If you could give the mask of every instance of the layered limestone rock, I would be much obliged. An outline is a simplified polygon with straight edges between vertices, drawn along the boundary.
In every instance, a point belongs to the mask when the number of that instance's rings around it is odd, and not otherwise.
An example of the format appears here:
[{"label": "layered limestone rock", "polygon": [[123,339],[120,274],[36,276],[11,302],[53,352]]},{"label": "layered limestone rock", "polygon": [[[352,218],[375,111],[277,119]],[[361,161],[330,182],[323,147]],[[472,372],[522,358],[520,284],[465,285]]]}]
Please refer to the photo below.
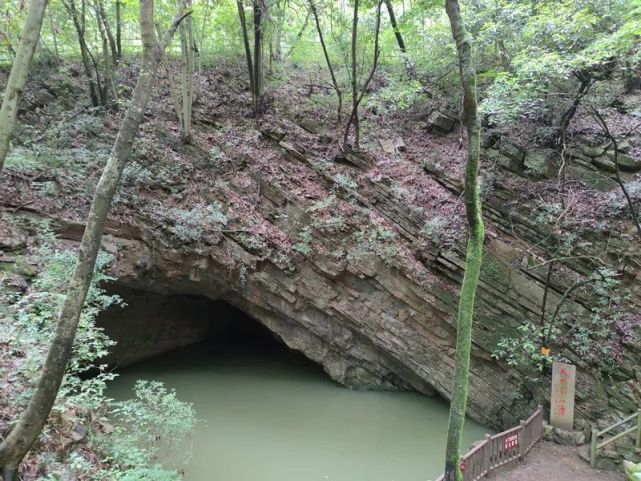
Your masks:
[{"label": "layered limestone rock", "polygon": [[[403,265],[391,265],[374,252],[337,259],[332,250],[347,239],[346,232],[326,237],[318,235],[314,238],[329,249],[299,256],[287,267],[249,248],[241,232],[219,232],[199,244],[177,244],[170,234],[161,235],[152,226],[138,222],[134,224],[112,223],[105,239],[105,247],[117,256],[113,272],[121,286],[167,295],[180,294],[197,295],[230,303],[256,319],[288,345],[321,365],[332,378],[350,387],[373,389],[412,389],[449,398],[454,365],[456,287],[462,277],[464,254],[462,245],[448,249],[427,246],[422,252],[422,262],[437,279],[423,284]],[[492,227],[487,241],[474,329],[468,411],[473,418],[490,426],[513,425],[538,403],[547,403],[548,387],[537,383],[492,357],[498,338],[515,334],[516,327],[527,320],[536,322],[540,314],[546,277],[546,266],[532,267],[530,260],[552,243],[555,234],[532,218],[533,204],[513,202],[516,193],[505,187],[496,189],[485,205],[485,217]],[[637,401],[638,372],[633,369],[620,370],[614,380],[606,380],[571,353],[566,353],[579,367],[577,392],[579,428],[611,411],[627,412]],[[396,200],[389,186],[371,181],[366,195],[358,194],[357,201],[380,214],[400,231],[402,242],[412,245],[417,241],[422,224],[413,211]],[[626,272],[633,279],[639,276],[638,252],[617,238],[596,238],[566,264],[575,272],[590,273],[589,258],[608,250],[607,260],[616,268],[627,262]],[[305,209],[289,193],[270,183],[261,190],[261,207],[265,213],[288,210],[287,224],[293,233],[305,221]],[[571,282],[569,278],[555,276],[548,291],[548,310],[552,311]],[[461,195],[461,180],[428,164],[424,168],[454,194]],[[277,147],[290,162],[307,163],[305,147],[281,141]],[[78,240],[83,226],[61,222],[57,230],[63,238]],[[586,306],[573,302],[569,307],[578,315],[586,314]],[[638,299],[638,284],[633,284],[633,294]]]},{"label": "layered limestone rock", "polygon": [[[457,216],[462,185],[455,157],[463,152],[441,133],[419,144],[422,138],[403,133],[404,152],[338,152],[314,126],[272,121],[258,131],[227,124],[213,133],[206,106],[216,104],[203,91],[202,111],[196,115],[195,144],[215,144],[207,150],[158,143],[149,139],[151,127],[141,133],[144,143],[137,168],[154,165],[136,180],[134,172],[127,172],[103,244],[117,259],[112,267],[120,289],[135,289],[161,296],[198,295],[235,306],[268,328],[287,345],[323,366],[332,378],[350,387],[374,389],[409,389],[450,398],[454,368],[455,320],[464,263],[464,237],[444,245],[426,240],[425,223],[444,215],[446,222]],[[530,152],[504,139],[488,139],[484,153],[486,165],[494,159],[504,171],[484,193],[484,213],[488,228],[474,327],[469,396],[469,415],[488,426],[509,426],[528,415],[538,402],[548,406],[549,386],[491,356],[502,337],[518,338],[516,328],[526,322],[539,323],[546,288],[548,316],[577,278],[593,273],[595,260],[620,272],[630,310],[640,307],[641,252],[638,245],[611,231],[584,235],[569,257],[559,260],[559,271],[548,280],[548,262],[562,241],[556,227],[536,218],[541,201],[539,195],[524,195],[532,178],[545,178],[555,174],[555,160],[546,152]],[[623,351],[624,363],[608,377],[569,349],[561,354],[578,365],[577,428],[586,428],[589,422],[634,411],[640,400],[639,345],[630,342]],[[15,175],[3,173],[2,201],[15,217],[28,210],[34,216],[51,218],[60,237],[74,243],[80,239],[90,189],[59,178],[61,194],[56,200],[25,187],[32,175]],[[148,354],[189,342],[206,334],[187,325],[181,332],[179,313],[155,317],[141,329],[158,330]],[[421,210],[399,195],[400,183],[382,174],[383,167],[421,178],[412,188],[432,202]],[[593,300],[578,292],[564,305],[571,315],[567,322],[587,315]],[[0,239],[17,253],[25,234],[16,233]],[[570,176],[585,178],[594,163],[573,164]],[[162,168],[166,179],[150,179],[152,170]],[[8,253],[0,261],[17,266],[14,253]],[[599,171],[594,178],[612,184],[612,178]],[[464,233],[464,225],[453,223],[445,229]],[[433,162],[424,158],[433,150],[441,157]],[[169,166],[165,168],[158,159],[168,152]],[[330,216],[319,216],[332,200]],[[394,163],[390,156],[404,156],[407,161]],[[178,175],[169,168],[182,161]],[[123,347],[122,359],[134,359]],[[224,328],[213,319],[212,330]],[[226,222],[235,213],[234,227]],[[438,187],[426,193],[422,187]]]}]

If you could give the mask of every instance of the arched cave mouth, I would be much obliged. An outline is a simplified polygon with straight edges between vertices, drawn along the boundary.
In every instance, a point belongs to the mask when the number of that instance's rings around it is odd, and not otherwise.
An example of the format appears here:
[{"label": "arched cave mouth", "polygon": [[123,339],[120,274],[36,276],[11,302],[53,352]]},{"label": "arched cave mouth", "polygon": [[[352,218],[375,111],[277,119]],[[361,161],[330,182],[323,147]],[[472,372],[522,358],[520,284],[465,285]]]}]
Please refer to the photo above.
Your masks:
[{"label": "arched cave mouth", "polygon": [[277,336],[255,319],[241,310],[222,300],[214,300],[202,295],[175,293],[160,293],[128,287],[118,284],[111,284],[106,290],[111,294],[115,294],[123,299],[124,305],[112,306],[98,316],[97,323],[116,344],[112,346],[105,362],[111,366],[122,367],[176,350],[197,344],[207,344],[207,351],[215,352],[219,350],[241,350],[254,353],[259,352],[280,357],[286,354],[299,362],[304,361],[315,366],[319,370],[323,370],[302,354],[287,347]]}]

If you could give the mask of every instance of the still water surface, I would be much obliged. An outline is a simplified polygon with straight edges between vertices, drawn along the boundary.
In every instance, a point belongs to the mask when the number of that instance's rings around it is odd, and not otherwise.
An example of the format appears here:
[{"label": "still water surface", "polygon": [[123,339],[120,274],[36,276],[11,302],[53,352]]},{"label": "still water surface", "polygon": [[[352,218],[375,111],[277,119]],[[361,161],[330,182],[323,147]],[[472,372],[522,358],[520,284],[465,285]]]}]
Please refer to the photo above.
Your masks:
[{"label": "still water surface", "polygon": [[[131,398],[131,389],[136,379],[157,379],[176,390],[179,399],[192,402],[201,421],[193,436],[193,458],[186,472],[186,481],[423,481],[436,478],[442,468],[448,410],[447,404],[440,399],[431,399],[415,393],[362,392],[346,389],[331,381],[319,367],[277,345],[262,342],[222,347],[205,343],[172,352],[123,369],[108,394],[116,399]],[[468,419],[463,448],[483,437],[485,429]]]}]

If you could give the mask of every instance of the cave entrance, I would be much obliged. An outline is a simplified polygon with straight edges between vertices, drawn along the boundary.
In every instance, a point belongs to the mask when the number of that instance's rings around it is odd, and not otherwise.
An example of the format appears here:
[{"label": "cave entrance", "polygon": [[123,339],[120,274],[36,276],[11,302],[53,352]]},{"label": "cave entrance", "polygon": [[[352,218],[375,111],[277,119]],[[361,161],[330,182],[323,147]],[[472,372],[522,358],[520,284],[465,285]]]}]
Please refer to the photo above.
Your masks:
[{"label": "cave entrance", "polygon": [[[200,295],[180,294],[163,294],[120,286],[110,287],[109,292],[120,296],[124,301],[125,306],[113,306],[98,317],[97,324],[104,329],[108,336],[116,342],[106,360],[108,364],[122,367],[181,348],[199,344],[199,350],[207,351],[244,349],[250,352],[277,353],[288,353],[294,357],[306,359],[300,354],[290,350],[266,328],[250,316],[226,302],[221,300],[214,300]],[[206,345],[207,349],[200,345]]]},{"label": "cave entrance", "polygon": [[[443,449],[447,430],[448,404],[438,397],[430,398],[415,392],[371,392],[347,389],[332,381],[317,364],[290,350],[255,320],[228,304],[198,296],[154,294],[150,292],[118,289],[128,307],[108,310],[98,321],[117,342],[111,363],[129,366],[118,369],[119,376],[109,384],[107,395],[115,400],[131,398],[136,379],[158,380],[175,391],[178,399],[193,403],[198,419],[205,421],[196,425],[190,446],[193,457],[185,472],[184,481],[208,481],[212,479],[235,481],[293,481],[325,479],[347,481],[357,479],[409,481],[436,477],[442,469]],[[464,444],[483,437],[484,428],[467,420]]]}]

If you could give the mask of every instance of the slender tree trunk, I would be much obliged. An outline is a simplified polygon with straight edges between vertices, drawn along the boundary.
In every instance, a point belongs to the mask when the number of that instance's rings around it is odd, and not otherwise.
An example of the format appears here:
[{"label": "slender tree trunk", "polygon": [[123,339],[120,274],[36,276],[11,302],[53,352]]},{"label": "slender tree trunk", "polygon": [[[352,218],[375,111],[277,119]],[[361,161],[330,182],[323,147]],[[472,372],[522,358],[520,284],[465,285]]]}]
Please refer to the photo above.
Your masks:
[{"label": "slender tree trunk", "polygon": [[262,105],[263,83],[263,31],[262,18],[264,7],[263,0],[254,0],[254,70],[254,87],[255,91],[254,100],[254,114],[258,117],[261,113]]},{"label": "slender tree trunk", "polygon": [[[380,47],[379,43],[380,31],[381,6],[382,0],[378,2],[377,7],[375,30],[374,56],[371,70],[359,94],[358,93],[358,88],[356,87],[356,96],[352,102],[352,109],[344,133],[343,142],[347,144],[351,125],[353,124],[355,128],[355,148],[359,149],[359,135],[360,137],[358,118],[358,108],[375,73],[378,65],[378,61],[380,54]],[[354,93],[354,83],[352,83],[352,84]]]},{"label": "slender tree trunk", "polygon": [[[252,55],[249,40],[246,19],[244,8],[242,0],[237,0],[237,5],[242,32],[247,64],[249,77],[250,87],[253,100],[255,95],[254,77]],[[252,105],[255,103],[254,99]]]},{"label": "slender tree trunk", "polygon": [[294,50],[298,44],[304,33],[306,31],[309,19],[309,12],[308,12],[302,25],[300,29],[294,39],[291,43],[291,46],[285,56],[287,57],[291,56]]},{"label": "slender tree trunk", "polygon": [[[165,69],[171,97],[175,112],[182,129],[183,122],[182,117],[182,111],[181,94],[171,70],[171,65],[165,50],[161,51],[161,62]],[[159,26],[157,26],[158,37],[161,37],[161,31]]]},{"label": "slender tree trunk", "polygon": [[355,131],[355,148],[359,149],[360,134],[358,112],[358,104],[357,100],[358,92],[358,79],[357,56],[357,41],[358,19],[358,14],[359,0],[354,0],[352,31],[351,46],[351,56],[352,76],[351,80],[352,88],[352,115],[346,129],[345,141],[346,143],[349,132],[350,123],[353,123]]},{"label": "slender tree trunk", "polygon": [[118,49],[111,28],[108,17],[105,12],[103,0],[96,0],[97,7],[99,15],[102,21],[103,27],[109,44],[109,48],[112,56],[112,63],[115,65],[118,61]]},{"label": "slender tree trunk", "polygon": [[85,1],[82,0],[82,8],[80,14],[76,7],[75,0],[63,1],[65,6],[73,21],[77,33],[83,67],[89,86],[91,102],[94,107],[101,106],[100,94],[100,90],[97,84],[97,81],[92,72],[92,67],[89,50],[85,38]]},{"label": "slender tree trunk", "polygon": [[[183,143],[189,143],[191,139],[192,107],[194,79],[194,49],[193,26],[191,16],[182,21],[180,28],[181,48],[181,75],[182,108],[181,123],[182,132],[181,135]],[[187,8],[191,8],[191,0],[188,0]]]},{"label": "slender tree trunk", "polygon": [[579,87],[569,108],[565,111],[561,117],[557,131],[558,132],[555,147],[560,150],[564,147],[566,133],[571,121],[574,117],[582,100],[588,92],[593,82],[591,77],[587,74],[582,74],[580,73],[576,75],[580,83]]},{"label": "slender tree trunk", "polygon": [[53,19],[50,11],[49,10],[48,17],[49,21],[50,29],[52,33],[52,38],[54,46],[54,50],[57,61],[59,64],[61,61],[58,45],[57,38],[56,27],[53,21]]},{"label": "slender tree trunk", "polygon": [[[100,9],[99,0],[95,0],[94,7],[98,29],[102,44],[103,81],[100,87],[100,93],[102,104],[107,106],[109,102],[109,90],[111,87],[113,76],[113,66],[111,53],[109,50],[109,42],[105,28],[105,22],[101,14]],[[99,69],[96,67],[96,74],[99,79]]]},{"label": "slender tree trunk", "polygon": [[332,82],[338,98],[338,104],[337,121],[340,125],[342,114],[342,92],[339,86],[325,43],[316,6],[313,0],[309,0],[311,12],[314,18],[317,31],[327,65],[331,76]]},{"label": "slender tree trunk", "polygon": [[591,110],[593,115],[604,133],[609,140],[613,148],[614,156],[615,173],[616,179],[626,199],[631,216],[640,237],[641,235],[641,223],[635,209],[633,200],[632,200],[620,174],[619,155],[619,145],[617,139],[611,132],[605,119],[596,108],[592,107]]},{"label": "slender tree trunk", "polygon": [[280,62],[282,59],[282,42],[283,20],[283,13],[279,11],[279,20],[276,26],[276,30],[274,35],[273,50],[273,57],[276,62]]},{"label": "slender tree trunk", "polygon": [[385,2],[390,19],[390,22],[392,27],[399,47],[402,53],[406,53],[406,48],[404,40],[400,31],[398,27],[397,21],[393,10],[393,6],[390,0],[384,0]]},{"label": "slender tree trunk", "polygon": [[205,5],[205,11],[202,17],[202,21],[201,26],[200,33],[198,41],[198,65],[199,73],[202,72],[203,65],[203,61],[205,38],[205,28],[208,23],[211,10],[211,4],[209,0],[206,0]]},{"label": "slender tree trunk", "polygon": [[122,22],[121,13],[122,3],[120,0],[116,0],[115,4],[116,10],[116,43],[117,57],[119,61],[122,57]]},{"label": "slender tree trunk", "polygon": [[16,121],[19,104],[27,78],[32,59],[37,46],[48,0],[32,0],[29,9],[5,91],[0,112],[0,172],[3,167],[5,159],[8,153],[11,139]]},{"label": "slender tree trunk", "polygon": [[36,440],[46,421],[57,396],[72,350],[79,319],[94,270],[108,213],[123,170],[130,156],[133,144],[149,100],[161,52],[184,17],[185,0],[181,1],[178,14],[174,18],[172,25],[163,37],[163,42],[159,43],[154,32],[153,17],[153,0],[140,0],[140,24],[143,47],[142,63],[130,105],[126,112],[116,139],[109,159],[98,182],[88,216],[75,268],[58,320],[55,334],[33,395],[15,427],[0,445],[0,469],[5,481],[13,481],[18,465]]},{"label": "slender tree trunk", "polygon": [[467,221],[469,226],[465,270],[461,289],[457,321],[456,364],[452,389],[445,460],[445,481],[462,481],[463,477],[460,468],[461,439],[464,425],[467,401],[469,370],[472,336],[472,327],[475,297],[481,268],[484,233],[478,182],[478,175],[480,151],[480,121],[477,110],[477,98],[476,73],[473,61],[471,40],[467,31],[461,14],[458,0],[446,0],[445,6],[458,52],[461,82],[463,91],[463,120],[467,133],[467,160],[465,172],[465,189],[464,193]]}]

